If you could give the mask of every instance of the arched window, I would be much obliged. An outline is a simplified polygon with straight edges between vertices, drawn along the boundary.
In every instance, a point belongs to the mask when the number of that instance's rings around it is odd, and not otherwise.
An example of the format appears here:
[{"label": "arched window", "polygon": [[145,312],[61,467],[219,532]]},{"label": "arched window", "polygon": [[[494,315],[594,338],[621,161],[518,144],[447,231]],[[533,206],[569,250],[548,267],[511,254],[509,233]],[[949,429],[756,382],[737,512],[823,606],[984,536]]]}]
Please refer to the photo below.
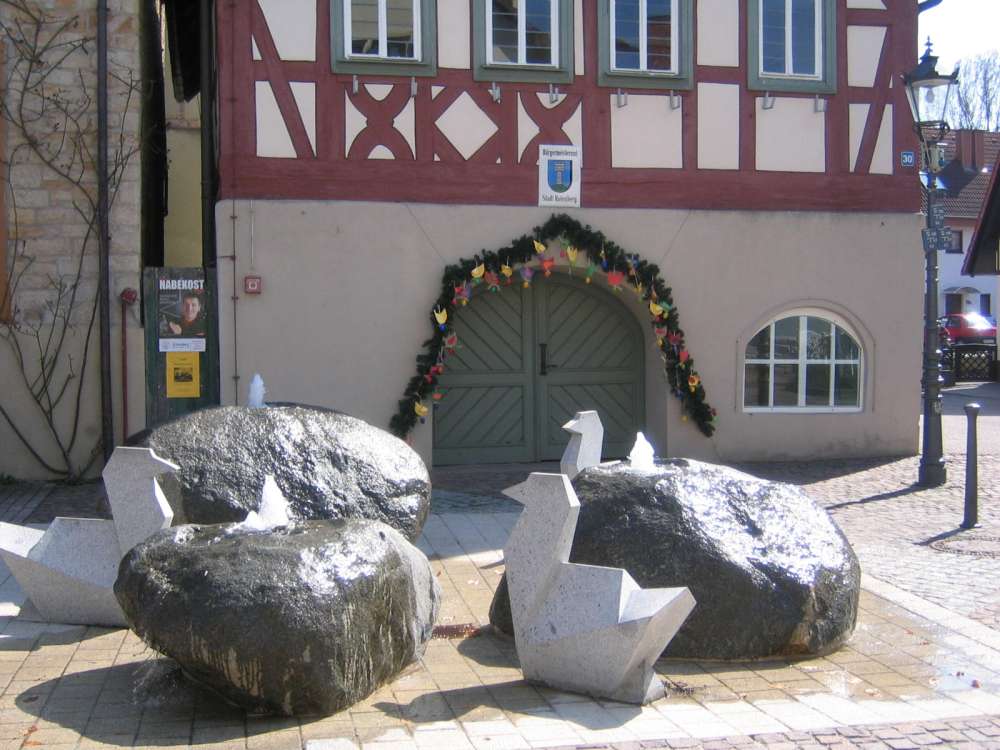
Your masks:
[{"label": "arched window", "polygon": [[745,411],[859,411],[862,406],[863,380],[863,353],[857,339],[840,320],[813,311],[803,311],[776,318],[752,337],[745,350],[743,405]]}]

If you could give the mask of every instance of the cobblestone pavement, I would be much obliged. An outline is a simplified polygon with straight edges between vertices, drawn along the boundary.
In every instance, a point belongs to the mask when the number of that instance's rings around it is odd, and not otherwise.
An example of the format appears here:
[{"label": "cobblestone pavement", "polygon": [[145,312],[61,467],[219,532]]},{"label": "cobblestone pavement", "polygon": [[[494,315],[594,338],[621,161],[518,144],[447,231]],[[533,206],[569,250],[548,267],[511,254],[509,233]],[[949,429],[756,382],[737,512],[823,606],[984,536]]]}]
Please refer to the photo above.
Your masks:
[{"label": "cobblestone pavement", "polygon": [[[1000,388],[993,384],[952,389],[946,396],[944,421],[949,480],[942,488],[916,488],[917,459],[743,464],[735,467],[761,477],[798,484],[830,511],[857,550],[866,578],[858,630],[848,647],[823,659],[733,664],[661,661],[657,668],[675,691],[669,698],[640,709],[535,688],[522,682],[511,643],[491,634],[433,640],[424,659],[365,701],[330,718],[289,720],[247,717],[179,679],[172,663],[149,650],[130,632],[34,624],[17,617],[21,597],[13,579],[0,580],[0,749],[123,747],[192,748],[219,750],[399,750],[557,747],[620,750],[664,747],[904,750],[923,747],[1000,748],[1000,402]],[[503,564],[499,551],[517,508],[498,493],[533,470],[557,470],[550,464],[436,469],[433,512],[421,541],[445,590],[441,624],[482,624]],[[73,486],[24,483],[0,486],[0,520],[43,524],[56,515],[107,517],[100,483]],[[980,529],[960,531],[964,483],[964,402],[980,401]]]}]

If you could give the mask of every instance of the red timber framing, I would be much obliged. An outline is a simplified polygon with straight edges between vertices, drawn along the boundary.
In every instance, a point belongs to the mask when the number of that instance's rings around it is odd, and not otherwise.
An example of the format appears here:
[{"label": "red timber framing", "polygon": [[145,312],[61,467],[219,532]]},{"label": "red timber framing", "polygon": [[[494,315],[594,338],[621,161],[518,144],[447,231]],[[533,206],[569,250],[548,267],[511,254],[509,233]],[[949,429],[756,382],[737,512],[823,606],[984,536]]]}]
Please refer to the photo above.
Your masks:
[{"label": "red timber framing", "polygon": [[[473,81],[472,70],[440,70],[434,78],[419,78],[415,103],[415,150],[392,124],[410,98],[410,78],[361,76],[358,93],[353,93],[353,76],[331,73],[330,1],[317,0],[316,62],[281,61],[257,0],[218,3],[222,198],[316,199],[532,205],[536,202],[538,144],[570,143],[563,126],[582,101],[583,174],[582,202],[585,207],[628,207],[755,210],[918,211],[920,194],[914,168],[901,168],[898,153],[917,150],[899,74],[913,67],[916,55],[916,4],[911,0],[884,0],[886,11],[847,9],[845,0],[837,0],[837,94],[826,98],[826,173],[756,172],[756,92],[747,89],[746,0],[740,0],[740,67],[694,66],[694,88],[676,93],[683,98],[683,169],[611,167],[611,101],[616,89],[597,86],[597,0],[583,0],[585,67],[571,84],[558,86],[566,99],[549,110],[533,96],[522,98],[523,106],[539,131],[518,159],[518,93],[548,93],[548,85],[502,83],[502,101],[494,103],[487,83]],[[698,170],[697,83],[740,84],[739,170]],[[495,133],[466,161],[436,126],[437,119],[464,91],[497,128]],[[256,156],[255,89],[257,81],[269,81],[298,158],[264,158]],[[848,86],[847,26],[878,26],[887,29],[873,88]],[[890,103],[894,110],[892,139],[893,175],[869,174],[884,110]],[[290,81],[316,84],[316,151],[315,155],[291,91]],[[850,165],[849,104],[870,105],[855,166]],[[346,96],[368,122],[344,154]],[[369,95],[363,84],[388,84],[394,89],[380,101]],[[392,160],[366,158],[376,146],[383,146],[394,155]],[[256,41],[262,60],[253,60],[251,39]],[[780,97],[814,98],[812,94],[779,93]],[[650,93],[643,89],[625,89],[632,94]],[[432,97],[432,85],[443,89]]]}]

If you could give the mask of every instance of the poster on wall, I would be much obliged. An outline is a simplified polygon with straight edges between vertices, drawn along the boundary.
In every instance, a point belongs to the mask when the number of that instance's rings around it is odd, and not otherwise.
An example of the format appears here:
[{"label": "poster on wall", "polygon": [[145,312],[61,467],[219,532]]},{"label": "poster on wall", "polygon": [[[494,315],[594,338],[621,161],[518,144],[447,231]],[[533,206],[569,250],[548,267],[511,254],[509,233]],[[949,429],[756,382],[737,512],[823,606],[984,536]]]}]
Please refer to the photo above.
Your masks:
[{"label": "poster on wall", "polygon": [[571,145],[539,145],[539,175],[538,206],[566,208],[580,206],[581,160],[580,146]]},{"label": "poster on wall", "polygon": [[205,279],[201,278],[160,278],[157,285],[158,309],[157,321],[160,352],[206,352],[206,341],[207,337]]},{"label": "poster on wall", "polygon": [[214,270],[201,268],[149,268],[143,272],[143,298],[146,364],[146,427],[156,426],[177,416],[219,404],[219,380],[217,312]]},{"label": "poster on wall", "polygon": [[197,398],[201,395],[200,376],[200,358],[198,352],[190,352],[172,351],[166,353],[166,390],[167,398]]}]

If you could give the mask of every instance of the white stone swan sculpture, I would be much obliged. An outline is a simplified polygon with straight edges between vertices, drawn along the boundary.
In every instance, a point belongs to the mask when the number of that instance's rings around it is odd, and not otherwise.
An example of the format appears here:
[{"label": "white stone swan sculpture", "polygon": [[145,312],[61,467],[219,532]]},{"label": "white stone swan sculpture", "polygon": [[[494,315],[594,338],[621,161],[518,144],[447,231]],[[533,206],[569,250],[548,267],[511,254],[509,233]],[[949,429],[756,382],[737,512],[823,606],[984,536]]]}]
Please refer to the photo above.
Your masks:
[{"label": "white stone swan sculpture", "polygon": [[149,449],[117,447],[103,474],[114,520],[56,517],[46,531],[7,523],[0,523],[0,556],[37,612],[22,610],[22,616],[53,622],[124,627],[126,621],[113,591],[120,560],[131,548],[157,531],[171,526],[173,514],[156,480],[157,475],[177,470],[177,466],[162,459]]},{"label": "white stone swan sculpture", "polygon": [[641,705],[664,696],[663,686],[653,670],[654,663],[694,607],[695,601],[687,588],[641,589],[624,569],[569,563],[568,559],[579,512],[579,502],[566,475],[533,473],[526,482],[507,489],[504,494],[526,505],[504,550],[516,645],[525,678],[555,687]]},{"label": "white stone swan sculpture", "polygon": [[563,429],[570,433],[571,437],[560,463],[560,473],[567,475],[570,481],[586,468],[600,464],[603,444],[603,427],[597,411],[578,411],[573,419],[563,425]]},{"label": "white stone swan sculpture", "polygon": [[[526,481],[505,490],[505,494],[523,504],[524,509],[504,549],[516,646],[525,678],[554,687],[642,705],[663,696],[665,689],[653,670],[654,663],[696,604],[688,588],[642,589],[625,570],[567,562],[581,506],[566,474],[532,473]],[[566,426],[580,425],[583,438],[594,435],[591,418],[603,432],[595,412],[581,412]],[[579,445],[568,463],[581,470]],[[600,462],[599,439],[596,458],[589,452],[584,462]],[[562,465],[567,466],[568,449]]]}]

